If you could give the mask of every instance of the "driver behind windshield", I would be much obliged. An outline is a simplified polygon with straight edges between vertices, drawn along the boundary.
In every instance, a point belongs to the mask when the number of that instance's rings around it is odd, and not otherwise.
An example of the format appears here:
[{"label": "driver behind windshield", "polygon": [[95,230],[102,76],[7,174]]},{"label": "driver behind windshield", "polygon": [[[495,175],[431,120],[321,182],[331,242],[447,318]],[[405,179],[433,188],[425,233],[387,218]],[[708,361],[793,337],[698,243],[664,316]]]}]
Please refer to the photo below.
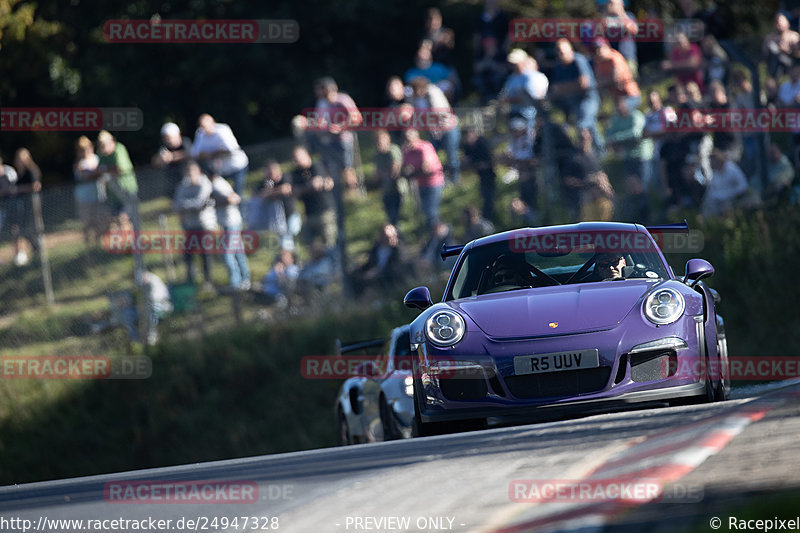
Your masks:
[{"label": "driver behind windshield", "polygon": [[495,260],[492,272],[491,286],[496,287],[508,285],[512,285],[520,287],[528,287],[532,285],[533,280],[529,270],[527,268],[527,263],[520,257],[509,254],[503,254]]},{"label": "driver behind windshield", "polygon": [[623,268],[628,265],[623,255],[619,253],[602,253],[597,255],[595,263],[595,281],[619,279],[623,278]]}]

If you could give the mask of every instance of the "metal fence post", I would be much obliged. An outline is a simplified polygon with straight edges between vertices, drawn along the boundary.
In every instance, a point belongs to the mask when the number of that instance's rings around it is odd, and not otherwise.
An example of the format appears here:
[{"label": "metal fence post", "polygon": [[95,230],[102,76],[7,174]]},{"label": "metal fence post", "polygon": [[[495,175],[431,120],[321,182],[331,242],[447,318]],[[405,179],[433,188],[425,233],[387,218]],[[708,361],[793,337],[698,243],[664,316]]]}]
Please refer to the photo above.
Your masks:
[{"label": "metal fence post", "polygon": [[33,191],[31,197],[32,209],[34,217],[35,232],[40,255],[43,284],[47,303],[50,307],[55,303],[53,286],[52,281],[51,267],[49,261],[49,257],[45,245],[44,236],[45,230],[42,209],[41,194],[37,191]]}]

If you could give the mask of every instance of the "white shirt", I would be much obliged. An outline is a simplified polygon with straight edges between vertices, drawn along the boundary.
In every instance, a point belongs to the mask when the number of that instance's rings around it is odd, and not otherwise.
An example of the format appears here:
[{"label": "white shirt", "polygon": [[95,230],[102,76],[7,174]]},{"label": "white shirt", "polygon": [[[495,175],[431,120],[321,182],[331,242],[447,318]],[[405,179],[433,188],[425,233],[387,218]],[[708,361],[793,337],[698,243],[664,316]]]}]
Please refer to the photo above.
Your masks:
[{"label": "white shirt", "polygon": [[4,173],[0,178],[0,191],[5,187],[9,187],[15,185],[18,179],[18,176],[15,168],[9,165],[3,164],[2,166]]},{"label": "white shirt", "polygon": [[191,152],[192,158],[197,158],[201,154],[223,150],[231,153],[229,155],[213,159],[214,170],[223,176],[227,176],[248,166],[249,162],[247,155],[241,148],[228,124],[216,123],[214,132],[207,134],[203,129],[197,128]]},{"label": "white shirt", "polygon": [[198,185],[194,185],[187,176],[179,184],[173,202],[173,210],[178,211],[184,210],[181,214],[181,223],[185,230],[213,230],[217,228],[217,223],[215,210],[211,202],[212,183],[204,174]]},{"label": "white shirt", "polygon": [[172,311],[172,306],[170,294],[167,286],[158,276],[153,273],[148,271],[143,274],[143,280],[147,301],[152,307],[154,311],[167,312]]},{"label": "white shirt", "polygon": [[511,107],[523,107],[531,105],[534,103],[531,99],[536,100],[541,100],[545,98],[549,85],[549,81],[546,75],[539,71],[531,68],[527,68],[521,73],[514,73],[509,76],[504,85],[501,93],[511,96],[520,96],[528,102],[522,103],[516,103]]},{"label": "white shirt", "polygon": [[746,191],[748,187],[746,179],[744,174],[737,164],[731,161],[726,161],[722,169],[712,171],[712,178],[706,188],[705,195],[703,201],[703,211],[705,215],[710,216],[723,214],[728,208],[732,207],[733,201],[740,195]]},{"label": "white shirt", "polygon": [[[458,122],[457,116],[452,113],[452,109],[446,96],[440,88],[430,82],[427,87],[427,94],[421,97],[411,96],[407,101],[414,107],[416,112],[422,112],[431,111],[438,114],[442,117],[438,123],[451,127],[455,127]],[[445,129],[431,128],[430,134],[434,139],[439,139],[443,136]]]}]

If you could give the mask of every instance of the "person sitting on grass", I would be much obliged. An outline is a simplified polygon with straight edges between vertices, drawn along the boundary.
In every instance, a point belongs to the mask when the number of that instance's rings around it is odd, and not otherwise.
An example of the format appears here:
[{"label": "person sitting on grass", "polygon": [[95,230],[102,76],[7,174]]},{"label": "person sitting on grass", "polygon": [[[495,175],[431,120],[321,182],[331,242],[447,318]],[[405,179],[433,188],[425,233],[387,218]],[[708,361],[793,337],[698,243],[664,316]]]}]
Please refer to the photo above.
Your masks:
[{"label": "person sitting on grass", "polygon": [[403,258],[403,249],[397,229],[392,223],[386,223],[382,227],[378,236],[371,250],[367,261],[356,270],[353,275],[354,286],[361,291],[370,287],[386,289],[397,285],[403,277],[405,264]]},{"label": "person sitting on grass", "polygon": [[271,269],[262,279],[262,293],[266,296],[268,303],[273,303],[279,307],[283,308],[288,306],[289,300],[294,291],[300,273],[300,269],[297,264],[294,254],[290,250],[283,249],[278,254]]}]

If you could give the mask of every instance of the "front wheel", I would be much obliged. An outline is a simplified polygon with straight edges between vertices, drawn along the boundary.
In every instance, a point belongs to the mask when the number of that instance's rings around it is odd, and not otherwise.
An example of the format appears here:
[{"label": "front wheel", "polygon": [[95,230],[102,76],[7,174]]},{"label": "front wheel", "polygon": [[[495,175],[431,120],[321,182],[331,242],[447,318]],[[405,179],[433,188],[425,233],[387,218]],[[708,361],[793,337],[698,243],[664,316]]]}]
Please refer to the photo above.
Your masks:
[{"label": "front wheel", "polygon": [[412,430],[412,437],[419,437],[439,435],[486,429],[488,425],[486,418],[433,422],[423,422],[421,418],[420,413],[417,387],[415,382],[414,393],[414,401],[415,413]]},{"label": "front wheel", "polygon": [[387,402],[385,397],[381,396],[380,403],[380,417],[383,430],[383,441],[397,440],[402,437],[401,433],[396,424],[394,415]]},{"label": "front wheel", "polygon": [[343,412],[339,409],[338,416],[338,433],[338,445],[343,446],[352,444],[352,440],[350,436],[348,424]]},{"label": "front wheel", "polygon": [[436,423],[430,423],[422,422],[418,405],[418,395],[415,383],[414,392],[414,418],[412,428],[412,437],[422,437],[442,434],[442,428]]},{"label": "front wheel", "polygon": [[[718,363],[720,366],[718,383],[714,393],[715,401],[725,401],[730,399],[730,391],[728,359],[727,354],[727,342],[725,336],[718,340]],[[728,379],[726,379],[723,370],[728,370]]]},{"label": "front wheel", "polygon": [[710,403],[714,402],[716,398],[716,393],[711,378],[711,373],[708,365],[708,361],[706,357],[706,365],[704,388],[703,393],[699,395],[679,398],[668,401],[669,405],[673,407],[691,405]]}]

